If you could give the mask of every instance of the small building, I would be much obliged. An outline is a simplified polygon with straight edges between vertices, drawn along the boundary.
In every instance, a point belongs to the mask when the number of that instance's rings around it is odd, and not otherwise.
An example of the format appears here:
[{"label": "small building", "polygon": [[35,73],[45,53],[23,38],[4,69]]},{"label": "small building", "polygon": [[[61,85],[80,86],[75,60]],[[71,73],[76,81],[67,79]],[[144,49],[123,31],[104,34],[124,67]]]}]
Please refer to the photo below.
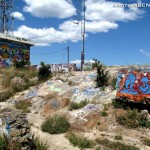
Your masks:
[{"label": "small building", "polygon": [[30,62],[30,47],[34,45],[33,44],[30,40],[24,38],[20,38],[18,37],[12,36],[2,33],[0,33],[0,67],[8,67],[12,65],[13,65],[14,62],[24,60]]}]

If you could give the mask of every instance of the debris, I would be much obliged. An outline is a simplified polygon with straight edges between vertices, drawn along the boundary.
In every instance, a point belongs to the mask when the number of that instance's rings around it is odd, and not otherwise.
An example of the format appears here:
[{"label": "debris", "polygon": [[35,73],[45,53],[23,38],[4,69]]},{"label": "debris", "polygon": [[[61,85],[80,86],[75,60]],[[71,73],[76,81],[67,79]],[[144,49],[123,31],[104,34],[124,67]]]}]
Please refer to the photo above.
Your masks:
[{"label": "debris", "polygon": [[104,105],[100,104],[95,104],[97,105],[93,104],[88,104],[82,108],[78,110],[72,111],[69,113],[74,116],[75,116],[75,117],[87,122],[87,119],[85,117],[92,113],[97,112],[103,111],[104,107]]},{"label": "debris", "polygon": [[30,126],[28,122],[26,114],[21,111],[17,111],[10,109],[5,109],[1,111],[1,115],[2,117],[0,119],[0,128],[1,134],[5,133],[5,135],[7,135],[10,141],[19,143],[21,145],[22,149],[31,149],[32,141],[32,136],[30,132]]}]

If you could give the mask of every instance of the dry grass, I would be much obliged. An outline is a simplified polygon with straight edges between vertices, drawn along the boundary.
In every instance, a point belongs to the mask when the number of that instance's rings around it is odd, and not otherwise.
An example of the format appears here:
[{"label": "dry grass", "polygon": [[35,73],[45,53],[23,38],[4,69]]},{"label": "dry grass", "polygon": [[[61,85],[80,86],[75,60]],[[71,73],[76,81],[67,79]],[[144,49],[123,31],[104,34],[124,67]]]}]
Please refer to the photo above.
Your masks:
[{"label": "dry grass", "polygon": [[[38,81],[36,80],[31,80],[36,77],[37,77],[37,72],[36,70],[22,69],[18,70],[20,69],[16,69],[13,67],[9,67],[11,68],[3,68],[1,71],[1,87],[3,90],[4,91],[0,91],[0,101],[4,101],[8,99],[8,98],[12,96],[17,92],[24,91],[22,90],[29,88],[27,87],[33,86],[38,84]],[[23,87],[18,84],[10,84],[13,78],[14,79],[16,77],[18,77],[24,81]]]},{"label": "dry grass", "polygon": [[144,145],[150,146],[150,138],[144,137],[142,137],[142,140],[141,140]]},{"label": "dry grass", "polygon": [[140,150],[140,149],[134,146],[130,145],[123,144],[125,143],[111,141],[107,139],[103,139],[97,138],[96,141],[96,143],[102,145],[103,149],[114,150]]}]

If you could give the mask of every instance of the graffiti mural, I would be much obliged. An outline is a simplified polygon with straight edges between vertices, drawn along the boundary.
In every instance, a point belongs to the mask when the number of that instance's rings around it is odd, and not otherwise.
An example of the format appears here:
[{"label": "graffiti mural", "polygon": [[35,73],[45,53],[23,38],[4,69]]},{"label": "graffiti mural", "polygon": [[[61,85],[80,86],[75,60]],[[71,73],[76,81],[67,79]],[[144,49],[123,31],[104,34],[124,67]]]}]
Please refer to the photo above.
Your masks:
[{"label": "graffiti mural", "polygon": [[29,61],[30,53],[30,47],[24,44],[17,44],[4,42],[0,42],[0,67],[5,67],[13,65],[13,64],[15,61],[19,61],[24,60]]},{"label": "graffiti mural", "polygon": [[116,86],[117,92],[117,97],[119,98],[124,97],[122,98],[127,98],[127,99],[139,102],[144,100],[145,101],[150,102],[150,72],[146,72],[138,70],[129,71],[127,70],[121,70],[118,75],[117,80]]},{"label": "graffiti mural", "polygon": [[[62,72],[62,71],[66,72],[71,71],[75,71],[76,69],[76,65],[74,64],[45,64],[50,67],[52,72]],[[37,70],[40,68],[40,65],[34,65],[30,66],[30,69]]]}]

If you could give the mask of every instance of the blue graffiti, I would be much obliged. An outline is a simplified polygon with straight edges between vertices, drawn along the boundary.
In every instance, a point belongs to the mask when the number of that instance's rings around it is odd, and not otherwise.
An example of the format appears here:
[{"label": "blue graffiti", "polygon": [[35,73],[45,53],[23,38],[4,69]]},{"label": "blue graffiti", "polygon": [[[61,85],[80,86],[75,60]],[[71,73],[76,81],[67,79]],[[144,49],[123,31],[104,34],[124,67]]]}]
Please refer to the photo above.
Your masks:
[{"label": "blue graffiti", "polygon": [[150,79],[149,81],[148,77],[142,77],[141,81],[142,85],[139,85],[139,89],[141,93],[142,92],[144,94],[150,94],[150,85],[147,83],[150,82]]},{"label": "blue graffiti", "polygon": [[135,95],[139,93],[134,89],[134,85],[136,78],[134,74],[132,73],[130,73],[126,78],[126,79],[123,90],[119,91],[122,93],[126,93]]}]

